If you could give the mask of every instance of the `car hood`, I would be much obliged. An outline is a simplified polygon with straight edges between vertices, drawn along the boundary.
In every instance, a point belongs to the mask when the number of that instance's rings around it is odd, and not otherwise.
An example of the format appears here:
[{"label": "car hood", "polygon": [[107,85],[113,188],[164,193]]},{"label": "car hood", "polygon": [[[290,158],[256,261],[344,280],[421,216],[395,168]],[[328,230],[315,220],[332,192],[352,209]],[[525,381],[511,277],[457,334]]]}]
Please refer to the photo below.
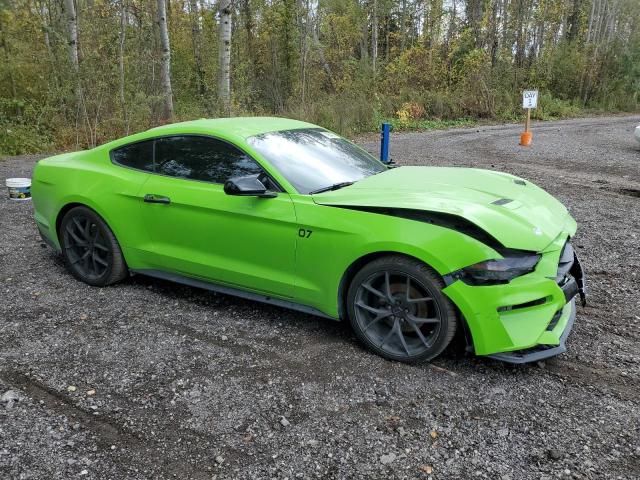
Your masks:
[{"label": "car hood", "polygon": [[320,205],[342,207],[393,208],[443,213],[463,217],[488,233],[506,247],[541,252],[560,235],[574,235],[577,226],[562,204],[536,185],[509,174],[479,169],[448,167],[406,167],[392,169],[363,179],[348,187],[320,194],[313,195],[313,200]]}]

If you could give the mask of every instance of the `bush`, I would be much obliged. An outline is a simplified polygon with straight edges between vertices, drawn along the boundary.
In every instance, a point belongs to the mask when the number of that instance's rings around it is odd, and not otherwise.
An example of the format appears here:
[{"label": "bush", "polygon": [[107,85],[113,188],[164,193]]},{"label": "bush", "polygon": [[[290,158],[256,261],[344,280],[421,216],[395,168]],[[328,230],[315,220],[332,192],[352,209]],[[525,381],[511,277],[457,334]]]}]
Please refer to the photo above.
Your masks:
[{"label": "bush", "polygon": [[42,152],[51,147],[51,136],[48,128],[38,122],[39,116],[33,107],[30,105],[18,100],[0,98],[0,156]]},{"label": "bush", "polygon": [[433,91],[429,91],[423,93],[420,97],[426,111],[426,117],[431,118],[447,120],[461,118],[463,115],[463,110],[458,97],[457,97],[445,92]]},{"label": "bush", "polygon": [[314,123],[347,136],[357,133],[372,131],[378,129],[377,118],[380,116],[376,114],[375,103],[365,92],[345,92],[320,98],[307,104],[306,108],[299,106],[288,110],[285,115]]},{"label": "bush", "polygon": [[579,116],[581,108],[570,101],[553,97],[550,93],[544,93],[539,96],[537,109],[532,110],[532,117],[539,120],[545,120]]},{"label": "bush", "polygon": [[41,152],[50,147],[50,139],[32,127],[25,125],[11,125],[3,122],[0,126],[0,156],[16,155]]},{"label": "bush", "polygon": [[417,120],[421,119],[425,117],[426,111],[424,107],[420,104],[415,102],[405,102],[400,109],[396,113],[397,118],[402,121]]}]

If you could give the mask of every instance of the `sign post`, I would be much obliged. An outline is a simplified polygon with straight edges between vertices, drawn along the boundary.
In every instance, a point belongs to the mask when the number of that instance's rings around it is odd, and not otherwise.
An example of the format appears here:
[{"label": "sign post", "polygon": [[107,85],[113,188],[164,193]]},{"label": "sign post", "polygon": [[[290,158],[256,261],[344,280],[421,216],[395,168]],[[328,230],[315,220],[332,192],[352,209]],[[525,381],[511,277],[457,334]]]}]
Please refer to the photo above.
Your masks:
[{"label": "sign post", "polygon": [[525,146],[530,146],[532,142],[532,134],[530,130],[530,113],[532,108],[537,108],[538,90],[524,90],[523,93],[523,108],[526,109],[525,129],[520,138],[520,145]]}]

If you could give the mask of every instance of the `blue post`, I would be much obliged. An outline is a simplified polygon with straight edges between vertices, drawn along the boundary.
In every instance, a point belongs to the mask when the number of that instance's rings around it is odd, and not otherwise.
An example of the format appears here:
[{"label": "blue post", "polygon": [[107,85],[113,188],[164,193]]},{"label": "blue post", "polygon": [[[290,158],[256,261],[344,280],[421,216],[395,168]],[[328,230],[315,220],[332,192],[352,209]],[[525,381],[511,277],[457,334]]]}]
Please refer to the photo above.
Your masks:
[{"label": "blue post", "polygon": [[391,123],[382,123],[381,130],[381,141],[380,156],[380,160],[384,163],[389,163],[389,147],[390,139]]}]

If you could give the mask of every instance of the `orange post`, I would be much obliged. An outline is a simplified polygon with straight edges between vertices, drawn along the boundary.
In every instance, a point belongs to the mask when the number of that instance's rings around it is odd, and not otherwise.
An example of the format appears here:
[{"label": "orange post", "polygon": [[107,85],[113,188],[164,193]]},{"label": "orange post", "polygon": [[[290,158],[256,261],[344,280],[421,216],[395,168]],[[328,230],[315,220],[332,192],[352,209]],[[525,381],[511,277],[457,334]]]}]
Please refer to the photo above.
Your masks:
[{"label": "orange post", "polygon": [[530,126],[530,108],[526,108],[527,112],[525,123],[525,131],[521,133],[520,140],[520,145],[525,146],[530,146],[532,142],[532,132],[529,130]]}]

